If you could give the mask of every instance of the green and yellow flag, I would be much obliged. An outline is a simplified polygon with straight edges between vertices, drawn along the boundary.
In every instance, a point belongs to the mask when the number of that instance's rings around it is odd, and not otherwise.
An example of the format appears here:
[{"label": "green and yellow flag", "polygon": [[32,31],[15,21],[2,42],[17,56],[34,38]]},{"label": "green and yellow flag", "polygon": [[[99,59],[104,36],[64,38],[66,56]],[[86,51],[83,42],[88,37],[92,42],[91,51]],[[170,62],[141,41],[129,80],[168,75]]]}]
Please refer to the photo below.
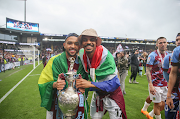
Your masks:
[{"label": "green and yellow flag", "polygon": [[[58,77],[58,75],[62,73],[66,73],[68,72],[68,68],[66,54],[64,51],[63,53],[55,56],[51,58],[48,62],[46,66],[43,70],[40,76],[38,83],[40,93],[41,97],[41,107],[43,107],[47,109],[48,110],[52,109],[51,108],[52,103],[53,99],[53,94],[55,90],[54,88],[53,90],[53,83],[57,81]],[[78,56],[79,67],[77,71],[77,74],[81,74],[83,79],[87,78],[86,77],[86,74],[83,68],[83,66],[79,57]],[[67,85],[66,86],[67,88]]]}]

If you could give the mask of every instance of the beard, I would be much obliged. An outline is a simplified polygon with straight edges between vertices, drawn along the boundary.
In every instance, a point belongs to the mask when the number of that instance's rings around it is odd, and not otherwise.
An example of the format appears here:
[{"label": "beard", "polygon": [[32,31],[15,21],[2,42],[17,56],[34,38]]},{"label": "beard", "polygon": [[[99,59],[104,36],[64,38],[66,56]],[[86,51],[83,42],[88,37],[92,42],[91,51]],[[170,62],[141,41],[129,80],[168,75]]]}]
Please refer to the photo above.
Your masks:
[{"label": "beard", "polygon": [[72,54],[71,55],[68,51],[67,54],[71,57],[77,56],[75,55],[78,53]]},{"label": "beard", "polygon": [[91,54],[93,51],[94,50],[89,51],[85,50],[87,54]]},{"label": "beard", "polygon": [[66,51],[69,56],[72,57],[76,56],[78,52],[76,49],[74,49],[73,50],[77,51],[76,52],[72,54],[68,51],[72,50],[72,49],[68,49],[70,50]]},{"label": "beard", "polygon": [[84,47],[84,48],[87,54],[91,54],[94,50],[95,49],[90,50],[86,49],[87,46],[91,46],[93,49],[94,45],[88,44]]}]

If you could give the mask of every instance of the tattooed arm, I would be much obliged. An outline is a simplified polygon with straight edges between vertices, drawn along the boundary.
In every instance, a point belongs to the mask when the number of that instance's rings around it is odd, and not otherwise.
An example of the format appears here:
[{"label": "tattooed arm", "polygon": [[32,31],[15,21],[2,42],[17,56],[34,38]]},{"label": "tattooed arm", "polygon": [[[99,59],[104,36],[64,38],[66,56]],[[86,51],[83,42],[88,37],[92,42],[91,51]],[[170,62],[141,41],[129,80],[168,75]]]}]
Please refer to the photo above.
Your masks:
[{"label": "tattooed arm", "polygon": [[152,70],[152,67],[146,67],[146,74],[149,86],[149,89],[150,93],[154,95],[156,91],[152,83],[150,71]]},{"label": "tattooed arm", "polygon": [[170,74],[169,79],[168,90],[166,104],[171,108],[169,109],[173,109],[174,108],[173,101],[171,97],[171,93],[175,84],[177,79],[178,67],[179,66],[173,66],[172,65]]}]

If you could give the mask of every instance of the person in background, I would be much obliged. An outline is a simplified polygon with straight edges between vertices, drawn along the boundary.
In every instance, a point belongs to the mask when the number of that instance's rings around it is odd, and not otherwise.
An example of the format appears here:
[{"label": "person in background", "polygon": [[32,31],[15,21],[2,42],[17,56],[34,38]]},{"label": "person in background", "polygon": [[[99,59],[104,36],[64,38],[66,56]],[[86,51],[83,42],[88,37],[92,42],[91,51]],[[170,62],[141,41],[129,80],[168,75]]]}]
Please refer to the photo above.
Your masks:
[{"label": "person in background", "polygon": [[143,61],[141,55],[139,58],[139,76],[142,77],[143,65]]},{"label": "person in background", "polygon": [[[116,57],[114,58],[116,66],[118,70],[118,73],[120,69],[119,70],[120,66],[118,64],[118,59],[120,56],[120,52],[117,52],[116,55]],[[119,72],[118,75],[117,73],[119,80],[120,78]]]},{"label": "person in background", "polygon": [[[170,53],[164,58],[163,69],[163,75],[167,82],[169,82],[169,76],[171,69],[171,59],[172,53]],[[177,48],[179,45],[180,47],[180,36],[179,36],[177,35],[175,43]],[[180,35],[180,33],[178,33],[179,35]]]},{"label": "person in background", "polygon": [[1,69],[2,71],[3,60],[2,56],[0,54],[0,72],[2,72]]},{"label": "person in background", "polygon": [[[180,47],[179,49],[180,43],[180,33],[178,33],[176,37],[176,45],[177,47],[173,50],[173,54],[171,56],[167,56],[164,58],[166,58],[164,62],[163,70],[163,74],[165,77],[168,82],[169,80],[168,89],[168,90],[166,102],[165,115],[166,119],[179,119],[179,98],[180,100],[179,86],[180,76],[179,63]],[[170,77],[169,75],[170,72]],[[170,61],[171,59],[171,63]]]},{"label": "person in background", "polygon": [[14,71],[15,65],[15,56],[13,56],[11,62],[12,60],[13,67],[12,67]]},{"label": "person in background", "polygon": [[[157,50],[154,51],[149,54],[147,62],[146,74],[149,85],[149,96],[147,97],[143,107],[141,110],[142,113],[149,119],[153,119],[154,114],[156,119],[161,119],[161,114],[160,112],[164,109],[166,96],[167,94],[167,82],[164,78],[163,75],[163,71],[162,64],[163,66],[164,57],[168,54],[166,51],[167,45],[167,41],[165,37],[159,37],[156,42],[156,44]],[[154,107],[152,111],[149,113],[147,112],[147,108],[148,108],[151,102],[155,103],[154,104]]]},{"label": "person in background", "polygon": [[118,70],[119,68],[118,72],[119,71],[120,78],[121,90],[123,94],[126,94],[125,87],[125,80],[128,73],[128,61],[125,51],[121,51],[120,53],[120,57],[118,59],[118,63],[117,63],[119,67]]},{"label": "person in background", "polygon": [[[138,70],[139,65],[138,56],[139,52],[138,49],[135,49],[135,52],[132,53],[131,58],[130,64],[131,66],[131,75],[129,81],[129,83],[132,83],[132,78],[133,80],[133,83],[137,84],[140,82],[136,82],[136,79],[137,73],[139,69]],[[133,79],[133,78],[134,78],[135,79]]]},{"label": "person in background", "polygon": [[117,68],[118,64],[117,66],[118,61],[118,57],[120,57],[120,52],[117,52],[116,54],[116,58],[115,56],[114,60]]},{"label": "person in background", "polygon": [[46,65],[46,55],[44,55],[43,60],[43,64],[45,68]]},{"label": "person in background", "polygon": [[148,53],[147,52],[143,52],[142,58],[143,62],[143,65],[145,70],[145,74],[143,75],[146,75],[146,62],[147,64]]},{"label": "person in background", "polygon": [[129,51],[126,55],[126,56],[128,60],[128,71],[130,67],[130,62],[131,56],[130,58]]}]

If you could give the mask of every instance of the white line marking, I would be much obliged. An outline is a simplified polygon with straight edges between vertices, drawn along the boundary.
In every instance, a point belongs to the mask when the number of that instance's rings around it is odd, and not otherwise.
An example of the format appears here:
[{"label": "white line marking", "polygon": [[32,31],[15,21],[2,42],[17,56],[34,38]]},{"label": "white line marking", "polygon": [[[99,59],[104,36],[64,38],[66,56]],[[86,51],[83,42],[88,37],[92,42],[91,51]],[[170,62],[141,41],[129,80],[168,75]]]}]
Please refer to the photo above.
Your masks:
[{"label": "white line marking", "polygon": [[10,74],[6,77],[4,78],[6,78],[12,75],[13,74],[18,72],[24,69],[25,68],[18,70]]},{"label": "white line marking", "polygon": [[31,75],[28,76],[34,76],[39,75],[41,74],[33,74]]},{"label": "white line marking", "polygon": [[[30,73],[31,75],[31,72],[35,69],[33,69],[20,81],[11,89],[0,99],[0,103],[14,90],[25,78],[26,80],[26,78]],[[34,68],[36,69],[41,63]]]},{"label": "white line marking", "polygon": [[5,77],[1,80],[0,81],[1,81],[6,78],[20,71],[24,69],[25,68],[18,70],[12,73]]}]

